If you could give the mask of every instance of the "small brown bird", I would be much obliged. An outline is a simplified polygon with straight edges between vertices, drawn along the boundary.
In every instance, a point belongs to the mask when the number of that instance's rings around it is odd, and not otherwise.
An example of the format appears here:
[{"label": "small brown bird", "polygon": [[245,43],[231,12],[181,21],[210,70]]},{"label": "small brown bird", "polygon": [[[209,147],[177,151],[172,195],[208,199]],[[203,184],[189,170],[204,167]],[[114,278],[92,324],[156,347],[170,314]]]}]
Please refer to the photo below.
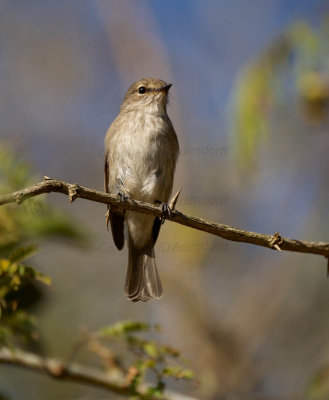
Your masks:
[{"label": "small brown bird", "polygon": [[[175,168],[179,150],[178,140],[171,121],[167,113],[168,91],[172,85],[161,80],[148,78],[140,80],[132,84],[125,95],[119,114],[111,125],[105,137],[105,188],[107,192],[118,193],[122,199],[131,198],[155,204],[163,204],[164,212],[172,190]],[[144,214],[131,211],[123,212],[111,206],[108,212],[114,243],[120,251],[124,245],[124,222],[126,221],[128,229],[129,260],[125,284],[125,293],[130,300],[137,302],[160,298],[162,294],[162,287],[155,262],[154,245],[157,239],[161,225],[161,219]]]}]

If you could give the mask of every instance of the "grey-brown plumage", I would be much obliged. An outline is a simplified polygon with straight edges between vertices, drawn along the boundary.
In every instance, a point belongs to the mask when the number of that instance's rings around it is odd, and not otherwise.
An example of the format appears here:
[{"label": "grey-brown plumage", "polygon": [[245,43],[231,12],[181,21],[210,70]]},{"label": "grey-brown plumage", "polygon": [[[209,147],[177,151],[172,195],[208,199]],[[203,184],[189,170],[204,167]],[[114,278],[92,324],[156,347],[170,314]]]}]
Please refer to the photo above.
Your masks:
[{"label": "grey-brown plumage", "polygon": [[[119,193],[124,200],[124,196],[151,203],[167,203],[171,194],[177,157],[179,152],[178,140],[172,124],[167,114],[166,109],[170,85],[159,79],[143,79],[131,85],[126,94],[119,114],[110,127],[105,138],[105,188],[106,192]],[[124,245],[124,222],[126,221],[128,228],[129,256],[128,267],[125,284],[125,292],[128,298],[133,301],[146,301],[156,298],[160,298],[162,294],[162,287],[155,262],[154,247],[161,225],[161,220],[147,215],[130,211],[122,212],[111,207],[109,211],[109,217],[114,243],[120,251]]]}]

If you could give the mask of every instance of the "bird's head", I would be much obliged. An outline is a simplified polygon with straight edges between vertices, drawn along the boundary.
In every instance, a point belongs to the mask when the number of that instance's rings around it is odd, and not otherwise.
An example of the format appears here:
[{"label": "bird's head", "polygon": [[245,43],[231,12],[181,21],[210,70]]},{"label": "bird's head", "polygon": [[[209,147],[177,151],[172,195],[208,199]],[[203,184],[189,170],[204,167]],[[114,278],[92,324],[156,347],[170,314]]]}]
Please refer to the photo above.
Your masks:
[{"label": "bird's head", "polygon": [[159,112],[161,113],[166,111],[166,107],[168,100],[168,92],[172,84],[168,84],[160,79],[146,78],[138,81],[132,84],[128,90],[126,94],[122,104],[122,108],[127,109],[139,109],[143,111],[150,112]]}]

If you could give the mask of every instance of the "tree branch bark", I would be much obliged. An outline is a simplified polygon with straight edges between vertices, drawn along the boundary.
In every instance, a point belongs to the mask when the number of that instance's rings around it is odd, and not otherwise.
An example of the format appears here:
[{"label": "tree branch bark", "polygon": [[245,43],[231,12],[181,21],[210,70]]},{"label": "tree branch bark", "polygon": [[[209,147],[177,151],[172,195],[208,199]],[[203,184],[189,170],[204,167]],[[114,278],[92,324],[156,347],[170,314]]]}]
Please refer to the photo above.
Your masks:
[{"label": "tree branch bark", "polygon": [[35,354],[21,351],[16,349],[12,351],[6,348],[0,349],[0,364],[7,364],[22,367],[31,370],[47,374],[53,378],[75,382],[95,386],[109,390],[122,395],[131,396],[131,392],[128,388],[124,386],[124,382],[117,379],[112,379],[105,372],[92,368],[73,363],[66,368],[63,363],[55,359],[43,358]]},{"label": "tree branch bark", "polygon": [[[283,237],[278,233],[272,235],[257,233],[239,229],[226,225],[183,214],[177,210],[173,210],[167,219],[185,226],[206,232],[220,237],[227,240],[252,244],[278,250],[321,255],[329,259],[329,243],[325,242],[312,242],[292,239]],[[119,209],[126,209],[151,215],[161,217],[162,213],[162,208],[154,205],[136,200],[128,199],[123,202],[120,197],[114,194],[110,194],[58,180],[53,180],[45,176],[45,180],[35,185],[12,193],[0,196],[0,205],[16,202],[20,204],[27,199],[45,193],[56,192],[68,195],[71,202],[77,198],[81,198],[105,204],[109,204]]]},{"label": "tree branch bark", "polygon": [[[71,363],[65,367],[65,362],[50,358],[44,358],[38,355],[16,349],[12,350],[3,347],[0,351],[0,364],[6,364],[21,367],[33,371],[45,374],[55,379],[63,381],[69,381],[85,385],[92,386],[107,390],[121,395],[127,397],[138,396],[138,398],[150,400],[150,396],[147,396],[142,388],[139,393],[133,393],[125,381],[116,376],[115,378],[109,374],[99,369],[85,366],[75,363]],[[179,400],[196,400],[192,398],[172,391],[166,391],[165,395],[162,399]]]}]

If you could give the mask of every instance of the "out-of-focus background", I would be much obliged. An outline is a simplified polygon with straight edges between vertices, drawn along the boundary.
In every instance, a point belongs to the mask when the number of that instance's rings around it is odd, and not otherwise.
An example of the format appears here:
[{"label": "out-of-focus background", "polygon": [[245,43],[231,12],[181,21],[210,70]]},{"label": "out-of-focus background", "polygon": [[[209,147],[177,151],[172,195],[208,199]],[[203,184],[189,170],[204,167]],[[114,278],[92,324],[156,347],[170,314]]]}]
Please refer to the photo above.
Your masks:
[{"label": "out-of-focus background", "polygon": [[[117,114],[125,92],[131,83],[143,77],[155,77],[173,83],[168,111],[178,134],[181,151],[173,190],[183,187],[177,207],[182,212],[253,231],[315,241],[329,241],[329,130],[329,3],[325,0],[208,1],[86,0],[2,0],[0,7],[0,144],[20,161],[30,164],[37,181],[45,175],[101,190],[103,186],[103,140],[108,127]],[[72,218],[88,239],[88,246],[74,245],[53,239],[42,243],[42,252],[33,259],[41,270],[54,279],[38,312],[43,351],[50,356],[65,357],[83,326],[94,329],[121,319],[137,319],[162,325],[162,340],[179,348],[197,374],[200,385],[180,383],[172,386],[175,390],[205,399],[328,399],[328,391],[323,390],[318,374],[329,362],[329,288],[326,276],[326,260],[316,256],[272,251],[254,246],[230,242],[168,222],[163,227],[156,248],[158,264],[164,288],[164,299],[144,304],[130,303],[122,294],[128,251],[118,252],[105,228],[105,206],[79,199],[71,205],[66,196],[51,194],[46,198],[54,207]],[[56,381],[0,365],[0,388],[11,399],[108,399],[100,390]]]}]

